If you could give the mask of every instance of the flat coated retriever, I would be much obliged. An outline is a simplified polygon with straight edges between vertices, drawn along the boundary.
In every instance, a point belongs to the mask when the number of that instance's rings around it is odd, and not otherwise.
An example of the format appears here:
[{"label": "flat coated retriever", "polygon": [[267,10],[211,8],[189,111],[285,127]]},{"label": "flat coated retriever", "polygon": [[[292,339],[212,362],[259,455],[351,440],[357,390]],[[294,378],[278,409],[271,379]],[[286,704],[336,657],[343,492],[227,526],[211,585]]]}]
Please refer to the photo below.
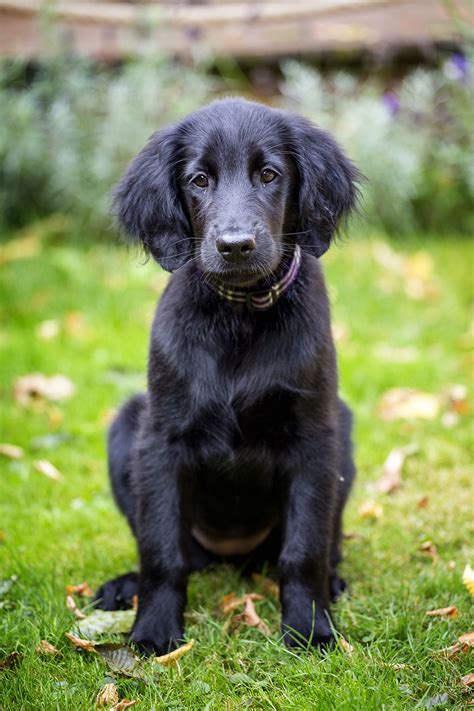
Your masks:
[{"label": "flat coated retriever", "polygon": [[109,467],[114,495],[137,540],[140,560],[139,574],[129,573],[104,584],[98,592],[98,605],[107,610],[126,607],[137,592],[139,604],[131,639],[145,652],[163,654],[182,640],[188,574],[222,558],[253,570],[267,560],[278,564],[284,641],[289,645],[328,645],[334,640],[328,605],[345,586],[336,571],[340,558],[342,512],[355,474],[351,449],[351,412],[338,397],[336,357],[331,331],[328,299],[319,260],[356,201],[358,173],[331,136],[301,117],[237,98],[214,101],[170,127],[155,133],[126,171],[115,193],[117,217],[125,232],[144,247],[164,269],[174,272],[159,302],[151,333],[147,393],[132,397],[120,410],[109,433]]}]

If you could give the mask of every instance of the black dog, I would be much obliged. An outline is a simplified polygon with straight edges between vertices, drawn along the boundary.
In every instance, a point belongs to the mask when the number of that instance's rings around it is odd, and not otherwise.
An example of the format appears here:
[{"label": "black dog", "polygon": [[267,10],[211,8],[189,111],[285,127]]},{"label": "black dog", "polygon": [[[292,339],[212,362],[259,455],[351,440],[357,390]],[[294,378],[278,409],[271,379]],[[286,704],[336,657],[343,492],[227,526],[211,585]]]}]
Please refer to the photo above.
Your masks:
[{"label": "black dog", "polygon": [[165,130],[157,132],[130,165],[115,193],[119,223],[167,270],[175,271],[158,305],[151,336],[147,393],[127,401],[112,426],[109,438],[109,465],[114,495],[138,542],[141,569],[106,583],[97,594],[104,609],[127,606],[136,591],[140,603],[131,638],[146,652],[163,653],[182,639],[188,573],[222,557],[255,567],[265,559],[278,562],[284,640],[289,644],[326,644],[333,641],[328,606],[344,586],[336,571],[340,557],[342,511],[355,474],[350,442],[351,414],[337,394],[337,372],[328,301],[318,258],[327,250],[339,224],[355,206],[358,172],[329,135],[297,116],[235,98],[212,103]]}]

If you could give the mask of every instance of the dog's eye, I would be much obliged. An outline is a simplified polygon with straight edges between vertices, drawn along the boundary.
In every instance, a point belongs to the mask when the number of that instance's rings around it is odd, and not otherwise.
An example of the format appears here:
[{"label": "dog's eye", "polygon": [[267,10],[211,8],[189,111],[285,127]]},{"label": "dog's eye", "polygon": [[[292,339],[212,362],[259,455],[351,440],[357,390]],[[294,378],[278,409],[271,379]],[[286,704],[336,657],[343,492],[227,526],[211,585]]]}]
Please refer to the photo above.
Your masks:
[{"label": "dog's eye", "polygon": [[207,176],[205,174],[201,173],[196,176],[192,181],[197,187],[202,188],[206,188],[209,184]]},{"label": "dog's eye", "polygon": [[261,179],[264,184],[266,184],[270,183],[277,177],[277,173],[270,169],[267,168],[261,171]]}]

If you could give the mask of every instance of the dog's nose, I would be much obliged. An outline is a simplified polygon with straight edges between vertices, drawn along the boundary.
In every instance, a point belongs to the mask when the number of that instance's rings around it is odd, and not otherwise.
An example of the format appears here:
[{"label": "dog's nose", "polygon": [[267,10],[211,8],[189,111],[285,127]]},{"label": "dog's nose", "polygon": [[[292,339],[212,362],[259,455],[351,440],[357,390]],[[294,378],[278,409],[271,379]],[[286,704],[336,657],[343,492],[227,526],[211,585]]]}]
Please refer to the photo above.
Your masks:
[{"label": "dog's nose", "polygon": [[216,246],[218,251],[226,261],[234,263],[244,261],[249,258],[256,246],[255,236],[251,234],[227,234],[220,237],[216,240]]}]

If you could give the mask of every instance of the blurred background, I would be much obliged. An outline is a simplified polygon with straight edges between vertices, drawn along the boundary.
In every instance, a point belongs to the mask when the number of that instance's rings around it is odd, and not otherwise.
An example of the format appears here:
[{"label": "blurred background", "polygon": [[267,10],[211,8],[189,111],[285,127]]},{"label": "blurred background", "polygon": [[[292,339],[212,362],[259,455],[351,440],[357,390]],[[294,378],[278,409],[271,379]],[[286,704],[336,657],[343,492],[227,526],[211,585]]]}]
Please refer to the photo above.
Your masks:
[{"label": "blurred background", "polygon": [[259,0],[203,0],[148,2],[82,2],[27,0],[0,1],[0,228],[8,231],[51,214],[67,215],[69,231],[94,232],[94,238],[109,226],[108,192],[129,158],[140,149],[152,131],[216,96],[236,92],[305,114],[321,126],[331,129],[368,179],[364,188],[363,222],[401,236],[418,230],[469,232],[473,226],[474,171],[472,162],[473,8],[469,0]]}]

